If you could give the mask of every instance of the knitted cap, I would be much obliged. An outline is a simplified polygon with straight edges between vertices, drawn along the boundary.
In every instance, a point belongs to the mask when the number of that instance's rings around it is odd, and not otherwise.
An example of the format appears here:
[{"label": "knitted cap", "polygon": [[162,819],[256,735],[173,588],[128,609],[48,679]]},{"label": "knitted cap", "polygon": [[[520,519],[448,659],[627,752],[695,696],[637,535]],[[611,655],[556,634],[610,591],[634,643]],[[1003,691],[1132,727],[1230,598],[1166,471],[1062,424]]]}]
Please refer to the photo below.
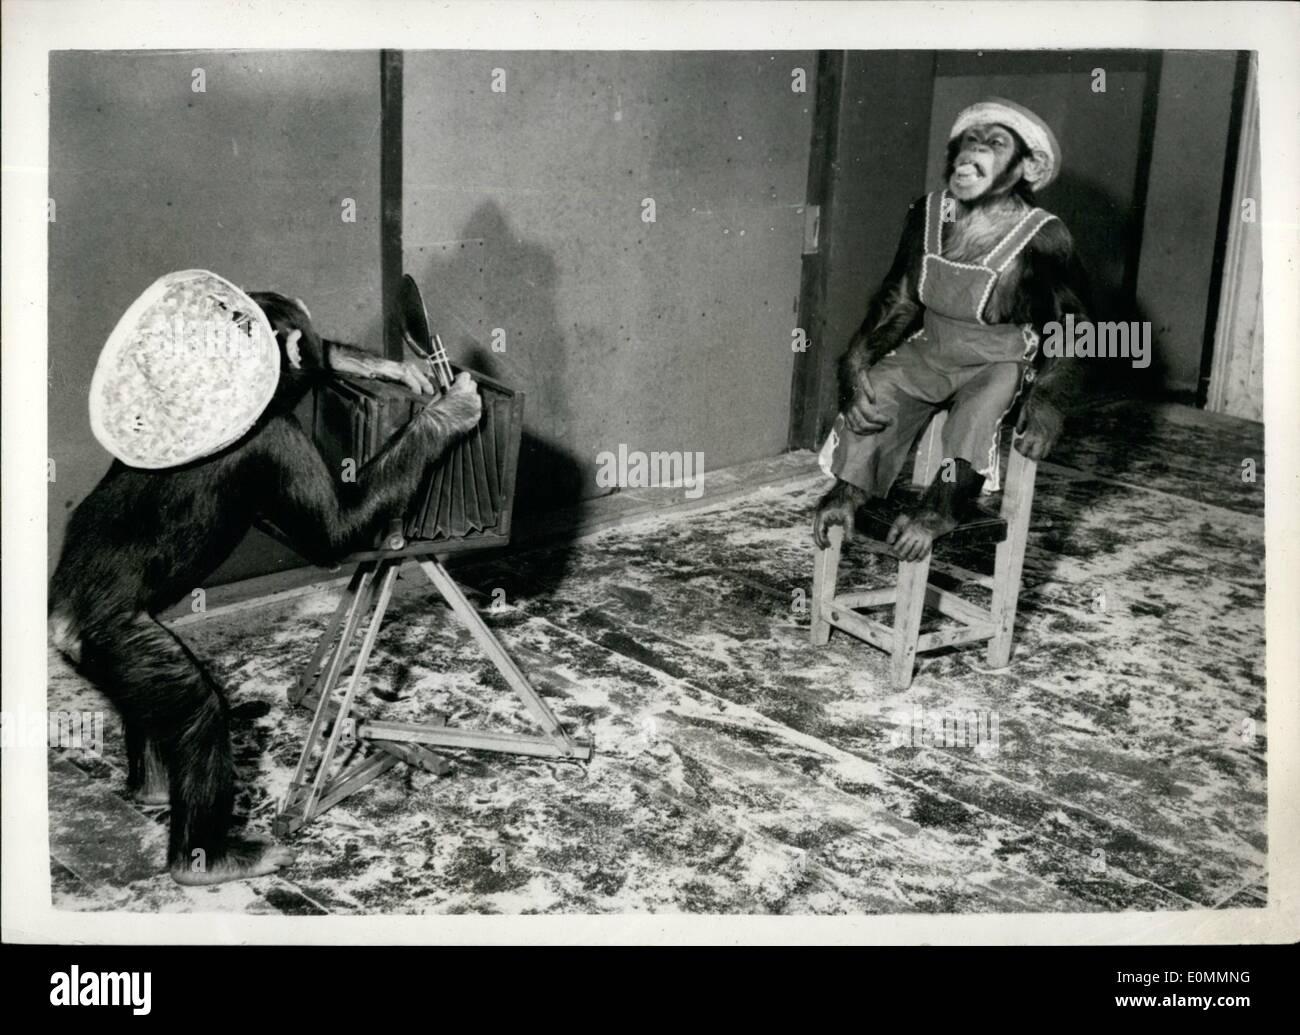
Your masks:
[{"label": "knitted cap", "polygon": [[1025,177],[1037,191],[1046,188],[1058,175],[1061,162],[1060,148],[1055,136],[1045,122],[1030,110],[1014,102],[1000,98],[992,97],[969,106],[959,113],[949,135],[950,140],[960,135],[973,124],[999,123],[1017,132],[1044,167],[1040,175],[1032,176],[1027,173]]},{"label": "knitted cap", "polygon": [[258,305],[240,289],[209,270],[188,270],[167,274],[153,283],[124,313],[101,351],[90,386],[89,410],[92,432],[105,449],[128,466],[153,469],[181,465],[216,452],[237,440],[257,421],[273,397],[279,379],[280,355],[272,327]]}]

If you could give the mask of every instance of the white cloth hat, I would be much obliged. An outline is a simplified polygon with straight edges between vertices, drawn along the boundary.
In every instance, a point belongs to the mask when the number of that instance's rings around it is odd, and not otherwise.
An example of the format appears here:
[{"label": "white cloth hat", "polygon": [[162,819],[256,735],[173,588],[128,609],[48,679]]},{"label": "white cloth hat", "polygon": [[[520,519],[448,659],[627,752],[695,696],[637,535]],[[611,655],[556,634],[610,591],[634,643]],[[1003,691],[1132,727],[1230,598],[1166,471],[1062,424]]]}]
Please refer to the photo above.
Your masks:
[{"label": "white cloth hat", "polygon": [[258,305],[239,288],[208,270],[187,270],[168,274],[155,281],[124,313],[102,348],[90,386],[89,410],[92,432],[106,450],[128,466],[153,469],[178,466],[214,453],[239,439],[258,419],[272,399],[279,381],[280,355],[272,327]]},{"label": "white cloth hat", "polygon": [[1020,136],[1042,164],[1042,173],[1026,171],[1025,177],[1036,190],[1043,190],[1055,179],[1060,170],[1061,154],[1058,142],[1051,130],[1043,120],[1027,108],[1003,98],[992,97],[969,106],[959,113],[949,135],[949,141],[974,124],[997,123],[1011,128]]}]

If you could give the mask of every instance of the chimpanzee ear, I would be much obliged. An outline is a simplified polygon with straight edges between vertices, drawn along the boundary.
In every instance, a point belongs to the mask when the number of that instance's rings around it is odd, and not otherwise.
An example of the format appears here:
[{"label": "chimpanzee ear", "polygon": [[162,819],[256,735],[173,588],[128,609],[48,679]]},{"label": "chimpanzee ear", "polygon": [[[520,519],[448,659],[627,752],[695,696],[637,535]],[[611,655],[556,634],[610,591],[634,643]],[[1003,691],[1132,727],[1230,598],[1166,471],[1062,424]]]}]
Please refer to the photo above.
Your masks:
[{"label": "chimpanzee ear", "polygon": [[1038,183],[1047,173],[1050,167],[1050,157],[1043,150],[1035,149],[1022,159],[1021,168],[1023,178],[1031,185]]}]

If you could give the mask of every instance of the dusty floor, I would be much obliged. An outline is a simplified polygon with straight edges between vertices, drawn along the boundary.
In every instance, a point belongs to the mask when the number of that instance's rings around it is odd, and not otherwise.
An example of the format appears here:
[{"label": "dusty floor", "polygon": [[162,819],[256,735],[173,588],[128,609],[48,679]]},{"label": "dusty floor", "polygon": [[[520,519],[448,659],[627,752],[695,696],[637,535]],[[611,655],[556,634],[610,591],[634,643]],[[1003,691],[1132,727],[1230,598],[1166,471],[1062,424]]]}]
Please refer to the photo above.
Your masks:
[{"label": "dusty floor", "polygon": [[[911,691],[889,690],[885,655],[840,634],[816,650],[794,601],[811,587],[810,506],[825,484],[809,457],[784,458],[792,477],[717,506],[654,515],[564,547],[520,552],[456,571],[484,607],[498,587],[509,604],[488,619],[565,721],[594,735],[598,753],[589,768],[497,756],[453,755],[453,774],[440,779],[399,766],[292,838],[300,858],[286,874],[213,889],[181,889],[162,873],[166,810],[141,808],[125,799],[121,730],[110,716],[102,759],[77,750],[51,751],[50,794],[53,895],[58,908],[313,913],[692,911],[766,913],[1154,910],[1264,905],[1266,895],[1262,428],[1181,408],[1112,404],[1097,417],[1087,442],[1062,448],[1040,471],[1012,668],[989,673],[979,647],[923,656]],[[237,812],[253,832],[268,831],[308,722],[283,697],[334,605],[322,594],[188,625],[182,635],[232,691],[241,782]],[[445,712],[453,724],[530,729],[522,710],[427,585],[405,575],[377,648],[367,708],[393,718]],[[913,723],[975,710],[997,737],[976,747],[915,744]],[[50,708],[95,711],[105,702],[51,653]],[[850,548],[842,583],[878,584],[892,577],[893,563]],[[1244,458],[1258,462],[1258,481],[1242,483]],[[987,569],[978,554],[948,559]]]}]

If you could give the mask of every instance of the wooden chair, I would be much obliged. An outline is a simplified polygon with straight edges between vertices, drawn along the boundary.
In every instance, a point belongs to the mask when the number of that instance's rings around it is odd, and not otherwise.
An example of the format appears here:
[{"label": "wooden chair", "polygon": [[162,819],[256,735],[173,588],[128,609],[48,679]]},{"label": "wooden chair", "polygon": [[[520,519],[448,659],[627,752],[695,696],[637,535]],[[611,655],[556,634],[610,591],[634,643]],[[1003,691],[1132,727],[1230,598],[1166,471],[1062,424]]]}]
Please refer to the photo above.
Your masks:
[{"label": "wooden chair", "polygon": [[[963,571],[967,581],[975,581],[992,591],[991,607],[987,611],[928,581],[934,553],[917,562],[899,561],[897,585],[875,590],[837,593],[836,586],[843,534],[841,527],[831,528],[829,547],[816,550],[811,613],[811,641],[816,645],[827,644],[832,626],[891,654],[891,684],[897,689],[907,689],[913,680],[916,653],[987,640],[986,661],[992,669],[1008,667],[1012,648],[1015,619],[1036,475],[1036,463],[1011,448],[999,515],[982,510],[947,536],[997,543],[993,577]],[[911,482],[913,492],[922,491],[931,484],[942,462],[941,432],[948,414],[940,410],[932,419],[918,446]],[[888,553],[883,540],[893,518],[870,504],[859,517],[873,552]],[[920,624],[926,603],[960,623],[956,626],[920,635]],[[893,627],[858,613],[859,609],[894,604]]]}]

